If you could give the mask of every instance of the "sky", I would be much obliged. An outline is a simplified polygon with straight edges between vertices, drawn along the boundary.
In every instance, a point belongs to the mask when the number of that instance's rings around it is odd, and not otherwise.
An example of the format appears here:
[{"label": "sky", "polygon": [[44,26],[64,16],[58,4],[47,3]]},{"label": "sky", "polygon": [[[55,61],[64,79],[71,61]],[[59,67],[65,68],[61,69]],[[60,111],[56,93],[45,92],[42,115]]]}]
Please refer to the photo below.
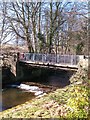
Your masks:
[{"label": "sky", "polygon": [[17,2],[15,1],[20,2],[32,2],[30,1],[37,2],[52,2],[50,1],[57,2],[63,1],[68,2],[66,1],[73,2],[78,2],[76,1],[83,2],[88,2],[88,0],[2,0],[4,1],[0,0],[0,2]]},{"label": "sky", "polygon": [[[20,2],[29,2],[33,1],[37,2],[35,1],[39,2],[41,1],[48,2],[52,2],[50,1],[56,2],[60,2],[61,1],[65,3],[66,2],[78,2],[76,1],[81,2],[88,2],[88,0],[3,0],[3,2],[17,2],[15,1]],[[1,3],[2,0],[0,0]],[[8,39],[10,39],[9,36]],[[11,43],[11,42],[10,41],[10,43]]]}]

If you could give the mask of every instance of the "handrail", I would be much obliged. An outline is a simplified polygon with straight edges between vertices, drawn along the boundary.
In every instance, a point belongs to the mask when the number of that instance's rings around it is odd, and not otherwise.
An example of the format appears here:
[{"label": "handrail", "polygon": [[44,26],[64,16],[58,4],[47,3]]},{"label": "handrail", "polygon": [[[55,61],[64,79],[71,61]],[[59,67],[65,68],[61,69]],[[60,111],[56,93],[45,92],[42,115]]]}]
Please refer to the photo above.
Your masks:
[{"label": "handrail", "polygon": [[27,61],[38,62],[49,63],[56,64],[54,63],[58,64],[63,63],[64,64],[77,65],[77,64],[79,61],[79,56],[77,55],[64,55],[56,54],[58,55],[52,54],[48,54],[34,53],[24,53],[19,55],[19,60],[22,61]]}]

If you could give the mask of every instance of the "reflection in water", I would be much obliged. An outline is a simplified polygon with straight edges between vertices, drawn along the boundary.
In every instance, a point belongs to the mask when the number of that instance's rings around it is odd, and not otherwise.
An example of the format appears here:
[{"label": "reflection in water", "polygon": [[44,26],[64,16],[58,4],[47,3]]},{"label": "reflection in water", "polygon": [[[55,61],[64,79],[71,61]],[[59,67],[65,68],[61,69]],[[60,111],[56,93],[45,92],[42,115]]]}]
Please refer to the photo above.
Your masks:
[{"label": "reflection in water", "polygon": [[33,93],[28,92],[15,88],[11,88],[4,90],[2,93],[2,110],[4,110],[12,107],[23,103],[34,98],[35,97]]}]

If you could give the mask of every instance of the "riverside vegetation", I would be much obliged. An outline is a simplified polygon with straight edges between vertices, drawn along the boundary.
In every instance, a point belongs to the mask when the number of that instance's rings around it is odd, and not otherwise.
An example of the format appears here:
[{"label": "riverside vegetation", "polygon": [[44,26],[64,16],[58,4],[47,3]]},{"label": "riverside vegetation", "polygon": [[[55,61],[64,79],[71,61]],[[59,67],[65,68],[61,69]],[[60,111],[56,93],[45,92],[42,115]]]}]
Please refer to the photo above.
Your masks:
[{"label": "riverside vegetation", "polygon": [[13,108],[7,110],[0,113],[0,117],[1,115],[2,119],[7,118],[11,120],[11,118],[61,118],[72,119],[72,118],[76,119],[83,118],[81,119],[88,118],[89,120],[90,116],[89,114],[90,108],[90,102],[89,104],[90,96],[90,88],[89,90],[90,84],[90,80],[88,79],[87,72],[88,68],[84,67],[84,69],[80,64],[80,66],[76,74],[71,77],[70,80],[71,84],[63,88],[58,89],[55,91],[48,94],[40,98],[36,98],[31,101],[26,102],[26,103]]}]

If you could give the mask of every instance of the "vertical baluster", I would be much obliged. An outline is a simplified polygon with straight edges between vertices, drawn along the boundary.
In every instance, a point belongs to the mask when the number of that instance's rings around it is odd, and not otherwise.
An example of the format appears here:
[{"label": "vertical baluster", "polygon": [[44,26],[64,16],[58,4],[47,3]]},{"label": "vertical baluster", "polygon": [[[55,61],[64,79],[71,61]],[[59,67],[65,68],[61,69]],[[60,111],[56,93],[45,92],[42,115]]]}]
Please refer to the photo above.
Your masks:
[{"label": "vertical baluster", "polygon": [[27,59],[29,62],[29,52],[27,55]]},{"label": "vertical baluster", "polygon": [[48,55],[47,53],[47,63],[48,61],[49,53]]},{"label": "vertical baluster", "polygon": [[77,54],[76,56],[76,64],[78,64],[79,60],[79,56]]},{"label": "vertical baluster", "polygon": [[50,54],[50,62],[53,63],[53,56],[54,55]]},{"label": "vertical baluster", "polygon": [[71,55],[69,55],[69,64],[71,64]]},{"label": "vertical baluster", "polygon": [[57,53],[57,64],[59,62],[59,58]]},{"label": "vertical baluster", "polygon": [[41,54],[37,53],[37,61],[41,60],[40,59],[40,55]]},{"label": "vertical baluster", "polygon": [[73,55],[71,55],[71,65],[73,65]]},{"label": "vertical baluster", "polygon": [[77,56],[75,54],[75,62],[76,64],[74,65],[77,65]]},{"label": "vertical baluster", "polygon": [[44,54],[42,54],[42,63],[44,60]]},{"label": "vertical baluster", "polygon": [[39,55],[40,54],[36,53],[36,61],[39,61]]},{"label": "vertical baluster", "polygon": [[54,55],[55,59],[55,63],[57,63],[57,54]]},{"label": "vertical baluster", "polygon": [[73,66],[75,63],[75,56],[73,54]]},{"label": "vertical baluster", "polygon": [[77,65],[77,56],[75,54],[75,65]]},{"label": "vertical baluster", "polygon": [[45,56],[46,55],[42,54],[42,62],[45,62]]},{"label": "vertical baluster", "polygon": [[67,56],[63,55],[64,61],[64,65],[65,63],[65,61],[66,57]]},{"label": "vertical baluster", "polygon": [[43,54],[41,54],[41,62],[43,62]]},{"label": "vertical baluster", "polygon": [[47,55],[43,54],[43,62],[46,62],[46,56]]},{"label": "vertical baluster", "polygon": [[64,55],[64,64],[66,64],[66,55]]},{"label": "vertical baluster", "polygon": [[60,64],[60,55],[58,55],[59,62]]},{"label": "vertical baluster", "polygon": [[59,55],[59,63],[61,63],[61,59],[60,61],[61,58],[61,55]]},{"label": "vertical baluster", "polygon": [[67,64],[67,55],[65,55],[65,64]]},{"label": "vertical baluster", "polygon": [[66,62],[68,65],[68,54],[66,57]]},{"label": "vertical baluster", "polygon": [[72,55],[70,55],[70,65],[72,65]]},{"label": "vertical baluster", "polygon": [[60,59],[61,56],[59,54],[59,64],[60,62],[60,61],[61,57]]},{"label": "vertical baluster", "polygon": [[31,59],[29,60],[33,61],[33,54],[31,52]]},{"label": "vertical baluster", "polygon": [[34,54],[34,60],[36,63],[36,61],[37,56],[35,52]]},{"label": "vertical baluster", "polygon": [[73,65],[77,64],[76,63],[75,60],[76,62],[75,55],[73,55],[73,56]]},{"label": "vertical baluster", "polygon": [[29,60],[31,60],[31,53],[29,53]]},{"label": "vertical baluster", "polygon": [[40,53],[40,62],[42,62],[42,57]]},{"label": "vertical baluster", "polygon": [[50,54],[50,60],[49,58],[51,64],[52,62],[52,54]]},{"label": "vertical baluster", "polygon": [[40,60],[40,55],[41,54],[37,53],[37,58],[39,62]]},{"label": "vertical baluster", "polygon": [[70,64],[69,59],[70,54],[69,56],[68,54],[68,64]]},{"label": "vertical baluster", "polygon": [[50,62],[50,54],[48,54],[48,62]]},{"label": "vertical baluster", "polygon": [[42,63],[42,54],[40,54],[41,61]]},{"label": "vertical baluster", "polygon": [[25,57],[27,62],[28,58],[28,54],[26,53],[27,54],[23,54],[27,56]]},{"label": "vertical baluster", "polygon": [[68,55],[68,64],[70,64],[70,55]]},{"label": "vertical baluster", "polygon": [[37,60],[41,62],[41,54],[39,54],[39,58],[38,56],[39,59]]},{"label": "vertical baluster", "polygon": [[32,62],[34,58],[33,56],[33,52],[32,54]]},{"label": "vertical baluster", "polygon": [[65,55],[65,64],[67,64],[67,55]]},{"label": "vertical baluster", "polygon": [[50,54],[48,54],[48,58],[47,56],[48,59],[47,62],[50,62]]},{"label": "vertical baluster", "polygon": [[45,56],[45,59],[46,57],[45,62],[47,62],[47,53]]},{"label": "vertical baluster", "polygon": [[44,62],[46,62],[47,56],[45,53],[45,57]]},{"label": "vertical baluster", "polygon": [[38,59],[39,57],[38,61],[41,62],[41,54],[38,54],[37,57]]},{"label": "vertical baluster", "polygon": [[30,53],[28,53],[28,62],[30,59]]},{"label": "vertical baluster", "polygon": [[55,59],[56,57],[56,64],[58,60],[57,61],[58,57],[58,56],[57,53]]},{"label": "vertical baluster", "polygon": [[47,54],[47,62],[49,62],[49,54]]},{"label": "vertical baluster", "polygon": [[76,57],[76,66],[79,60],[79,56],[77,54]]},{"label": "vertical baluster", "polygon": [[35,53],[35,63],[37,60],[37,53]]},{"label": "vertical baluster", "polygon": [[33,61],[35,61],[35,53],[33,53]]},{"label": "vertical baluster", "polygon": [[35,63],[37,60],[37,53],[35,53]]},{"label": "vertical baluster", "polygon": [[49,60],[51,64],[52,59],[52,55],[50,53],[50,59]]},{"label": "vertical baluster", "polygon": [[75,54],[75,65],[77,65],[77,56]]}]

